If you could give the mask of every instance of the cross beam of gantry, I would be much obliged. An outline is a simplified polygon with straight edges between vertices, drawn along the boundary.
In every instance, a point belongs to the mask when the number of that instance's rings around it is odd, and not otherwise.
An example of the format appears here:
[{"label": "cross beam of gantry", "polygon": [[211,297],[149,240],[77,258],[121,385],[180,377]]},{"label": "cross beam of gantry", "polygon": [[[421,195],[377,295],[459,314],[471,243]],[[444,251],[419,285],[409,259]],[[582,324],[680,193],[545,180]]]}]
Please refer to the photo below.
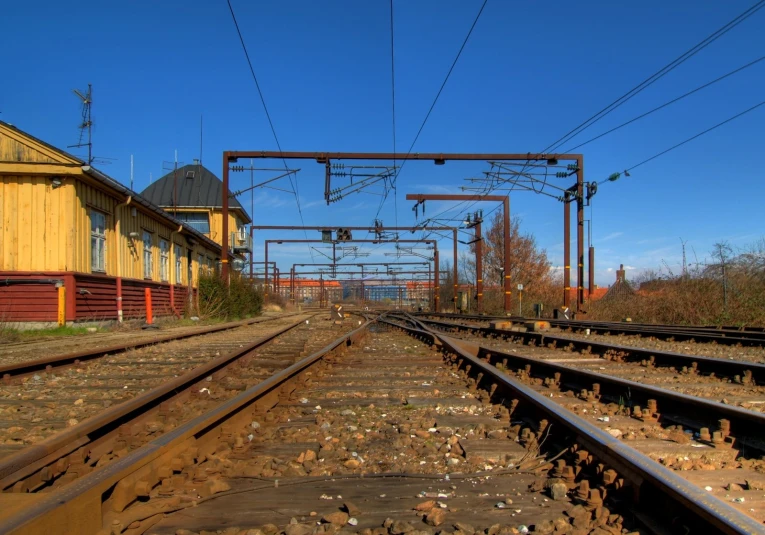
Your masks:
[{"label": "cross beam of gantry", "polygon": [[[453,273],[454,287],[452,300],[454,312],[456,312],[458,292],[457,284],[458,278],[458,228],[449,226],[416,226],[410,227],[400,226],[389,227],[383,226],[379,227],[361,226],[343,226],[344,229],[354,231],[381,232],[410,232],[412,233],[421,231],[434,232],[442,232],[451,231],[453,244]],[[250,238],[253,242],[255,230],[276,231],[276,230],[299,231],[315,230],[316,231],[333,231],[338,227],[320,226],[261,225],[252,225],[250,228]],[[252,263],[251,265],[250,275],[252,279]],[[337,242],[333,241],[333,252],[335,243]],[[379,239],[372,242],[379,242]]]},{"label": "cross beam of gantry", "polygon": [[[364,240],[356,239],[352,239],[341,243],[371,243],[375,244],[386,243],[394,244],[399,243],[421,243],[433,245],[434,251],[434,256],[433,260],[434,264],[433,277],[434,299],[434,310],[438,310],[439,302],[439,297],[438,293],[439,289],[439,256],[437,240],[431,239],[399,239],[395,240],[377,239]],[[265,265],[269,266],[268,255],[269,244],[298,243],[308,244],[313,243],[321,244],[326,243],[321,240],[289,239],[273,239],[271,240],[265,240]],[[264,280],[264,287],[267,294],[268,291],[268,269],[266,269]],[[389,264],[396,264],[392,262]]]},{"label": "cross beam of gantry", "polygon": [[[431,161],[437,165],[444,164],[448,161],[527,161],[572,160],[580,162],[582,157],[578,154],[503,153],[410,153],[406,154],[394,153],[315,152],[253,151],[223,151],[222,194],[223,229],[222,244],[222,249],[228,252],[228,246],[229,174],[231,163],[236,162],[239,158],[260,159],[291,159],[314,160],[318,163],[325,165],[325,198],[329,198],[329,182],[331,174],[331,161],[338,160]],[[228,281],[228,259],[225,253],[222,257],[222,277]]]}]

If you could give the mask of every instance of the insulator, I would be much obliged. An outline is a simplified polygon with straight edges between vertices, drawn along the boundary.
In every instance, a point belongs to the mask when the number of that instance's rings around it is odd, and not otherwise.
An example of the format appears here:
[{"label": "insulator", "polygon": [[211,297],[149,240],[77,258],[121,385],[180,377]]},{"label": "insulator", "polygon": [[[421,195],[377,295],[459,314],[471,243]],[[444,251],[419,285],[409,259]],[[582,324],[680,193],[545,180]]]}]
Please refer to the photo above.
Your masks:
[{"label": "insulator", "polygon": [[230,168],[231,171],[238,172],[244,171],[244,166],[242,165],[235,165]]},{"label": "insulator", "polygon": [[556,172],[556,174],[555,176],[559,178],[565,178],[569,175],[565,172]]},{"label": "insulator", "polygon": [[568,163],[567,168],[570,171],[574,171],[578,170],[577,165],[578,164],[569,164]]}]

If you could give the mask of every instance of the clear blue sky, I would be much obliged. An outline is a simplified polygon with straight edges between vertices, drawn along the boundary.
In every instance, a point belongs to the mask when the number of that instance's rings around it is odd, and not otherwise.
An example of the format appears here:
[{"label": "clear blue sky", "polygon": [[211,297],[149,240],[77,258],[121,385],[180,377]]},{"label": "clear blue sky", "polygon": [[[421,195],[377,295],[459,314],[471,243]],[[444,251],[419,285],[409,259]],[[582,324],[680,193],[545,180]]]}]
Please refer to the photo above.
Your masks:
[{"label": "clear blue sky", "polygon": [[[20,2],[3,14],[2,44],[7,53],[0,91],[0,118],[62,149],[77,141],[80,106],[71,89],[94,86],[95,155],[117,159],[100,169],[128,184],[130,155],[135,157],[135,189],[142,190],[177,150],[181,162],[199,157],[199,117],[204,114],[203,163],[220,176],[222,150],[272,150],[276,148],[225,1]],[[538,152],[753,4],[749,1],[702,0],[626,2],[517,2],[490,0],[414,150],[418,152]],[[307,151],[392,151],[389,5],[387,1],[232,2],[283,150]],[[703,260],[715,242],[725,240],[741,248],[762,237],[763,164],[758,161],[765,145],[765,106],[633,171],[631,177],[603,185],[593,203],[593,235],[597,253],[597,283],[609,284],[619,263],[635,269],[659,268],[663,261],[676,270],[681,258],[680,238],[687,241],[689,260]],[[407,151],[482,1],[394,1],[397,151]],[[760,102],[765,94],[764,61],[643,120],[585,146],[585,180],[601,180]],[[765,54],[765,13],[763,9],[561,149],[572,146]],[[323,167],[307,160],[287,164],[302,168],[297,180],[306,225],[371,225],[381,197],[369,193],[352,195],[328,207],[323,201]],[[408,163],[399,178],[397,203],[391,195],[379,215],[386,225],[416,223],[406,192],[459,192],[464,178],[488,169],[486,165]],[[562,204],[542,195],[511,193],[512,210],[558,267],[562,262]],[[300,224],[293,195],[273,190],[259,190],[253,216],[257,224]],[[285,269],[308,251],[285,245],[272,253]],[[233,174],[232,190],[248,186],[249,176]],[[257,238],[303,238],[302,233],[259,234]],[[447,204],[431,203],[427,216],[448,208]],[[240,199],[249,210],[249,195]],[[444,215],[459,218],[459,209]]]}]

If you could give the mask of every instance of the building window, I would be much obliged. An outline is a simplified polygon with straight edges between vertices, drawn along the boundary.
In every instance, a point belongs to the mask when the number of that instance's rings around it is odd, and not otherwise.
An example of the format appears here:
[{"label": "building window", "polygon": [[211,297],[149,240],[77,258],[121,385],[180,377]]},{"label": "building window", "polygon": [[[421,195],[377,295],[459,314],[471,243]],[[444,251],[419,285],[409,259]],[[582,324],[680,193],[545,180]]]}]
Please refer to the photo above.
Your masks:
[{"label": "building window", "polygon": [[144,279],[152,279],[153,268],[153,264],[152,245],[153,240],[152,233],[144,230],[143,233],[143,250],[144,272]]},{"label": "building window", "polygon": [[164,239],[160,239],[159,245],[160,251],[160,279],[163,283],[169,281],[169,242]]},{"label": "building window", "polygon": [[90,213],[91,231],[91,267],[93,272],[105,272],[105,248],[106,238],[105,234],[106,218],[105,214],[97,211],[92,210]]},{"label": "building window", "polygon": [[208,213],[204,212],[179,212],[175,214],[175,218],[183,222],[188,226],[204,234],[210,234],[210,225]]},{"label": "building window", "polygon": [[182,249],[180,245],[175,245],[175,267],[176,273],[175,284],[182,284],[183,280],[182,259]]},{"label": "building window", "polygon": [[205,258],[203,254],[198,254],[197,265],[198,263],[198,275],[203,273],[204,266],[205,262]]}]

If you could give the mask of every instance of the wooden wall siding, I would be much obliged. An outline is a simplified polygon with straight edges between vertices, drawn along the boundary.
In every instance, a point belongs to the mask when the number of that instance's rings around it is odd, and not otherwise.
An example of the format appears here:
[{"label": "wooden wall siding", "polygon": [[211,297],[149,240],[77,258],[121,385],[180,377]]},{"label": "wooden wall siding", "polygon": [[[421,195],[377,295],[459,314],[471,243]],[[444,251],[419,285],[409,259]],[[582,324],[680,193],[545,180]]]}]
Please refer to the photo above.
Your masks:
[{"label": "wooden wall siding", "polygon": [[8,175],[0,177],[0,270],[17,271],[56,270],[65,270],[72,269],[74,260],[70,245],[74,242],[72,201],[74,196],[74,187],[71,180],[65,180],[61,187],[53,189],[47,176],[18,176]]},{"label": "wooden wall siding", "polygon": [[[91,273],[90,214],[94,209],[106,214],[106,252],[105,263],[106,275],[143,280],[143,248],[142,235],[144,228],[153,234],[153,258],[152,280],[160,283],[160,238],[170,240],[171,233],[178,228],[144,212],[133,204],[115,209],[123,201],[89,184],[67,176],[60,188],[52,188],[49,175],[28,176],[0,175],[0,271],[22,272],[37,271],[66,271],[84,273]],[[187,243],[185,235],[175,233],[171,243],[182,246],[182,280],[175,281],[174,251],[170,256],[168,282],[188,284]],[[192,250],[193,285],[197,282],[197,259],[199,252],[215,261],[220,255],[198,243]],[[116,217],[121,217],[121,234],[119,241],[115,231]],[[121,248],[121,273],[117,269],[117,246]],[[138,238],[130,238],[130,232],[138,233]],[[135,207],[137,216],[132,216]]]},{"label": "wooden wall siding", "polygon": [[[77,180],[77,235],[81,237],[77,241],[77,272],[91,272],[90,245],[90,212],[97,209],[107,215],[106,247],[106,275],[137,279],[144,279],[143,260],[143,230],[151,232],[153,237],[152,254],[152,281],[160,282],[160,256],[159,239],[165,239],[170,241],[171,233],[178,228],[158,220],[155,216],[145,213],[135,202],[123,207],[124,199],[117,199],[86,183]],[[169,282],[187,284],[187,266],[186,251],[188,244],[183,234],[174,233],[171,246],[177,244],[183,248],[182,269],[182,281],[175,281],[174,251],[170,256]],[[216,253],[199,244],[194,247],[192,259],[195,265],[198,252],[214,258]],[[116,236],[116,216],[121,220],[120,237]],[[117,271],[117,247],[120,247],[121,270]],[[129,233],[137,233],[137,237],[131,238]],[[136,216],[132,216],[134,207]]]},{"label": "wooden wall siding", "polygon": [[[78,290],[76,294],[76,321],[98,321],[113,320],[117,318],[116,284],[115,278],[80,274],[76,276]],[[128,318],[144,318],[146,313],[145,302],[145,288],[151,288],[153,314],[159,316],[172,315],[170,304],[170,285],[151,283],[138,280],[123,280],[123,317]],[[185,309],[185,300],[188,294],[187,288],[183,286],[175,286],[175,294],[176,310],[182,314]]]},{"label": "wooden wall siding", "polygon": [[50,284],[5,286],[0,287],[0,322],[57,322],[58,300],[58,290],[54,285]]},{"label": "wooden wall siding", "polygon": [[60,159],[54,159],[51,151],[43,148],[30,146],[29,141],[23,142],[19,138],[11,137],[11,133],[6,133],[0,132],[0,161],[15,162],[52,163],[57,163],[61,161]]},{"label": "wooden wall siding", "polygon": [[[107,276],[78,273],[51,272],[18,273],[0,272],[0,277],[30,279],[63,279],[67,288],[67,321],[109,321],[117,319],[116,278]],[[0,322],[53,322],[57,321],[58,299],[58,291],[52,283],[35,285],[5,286],[0,287]],[[151,288],[153,311],[156,316],[172,315],[170,304],[170,285],[137,280],[123,280],[123,314],[126,319],[145,317],[145,287]],[[186,286],[174,286],[176,311],[181,314],[186,310],[186,300],[189,294]]]}]

